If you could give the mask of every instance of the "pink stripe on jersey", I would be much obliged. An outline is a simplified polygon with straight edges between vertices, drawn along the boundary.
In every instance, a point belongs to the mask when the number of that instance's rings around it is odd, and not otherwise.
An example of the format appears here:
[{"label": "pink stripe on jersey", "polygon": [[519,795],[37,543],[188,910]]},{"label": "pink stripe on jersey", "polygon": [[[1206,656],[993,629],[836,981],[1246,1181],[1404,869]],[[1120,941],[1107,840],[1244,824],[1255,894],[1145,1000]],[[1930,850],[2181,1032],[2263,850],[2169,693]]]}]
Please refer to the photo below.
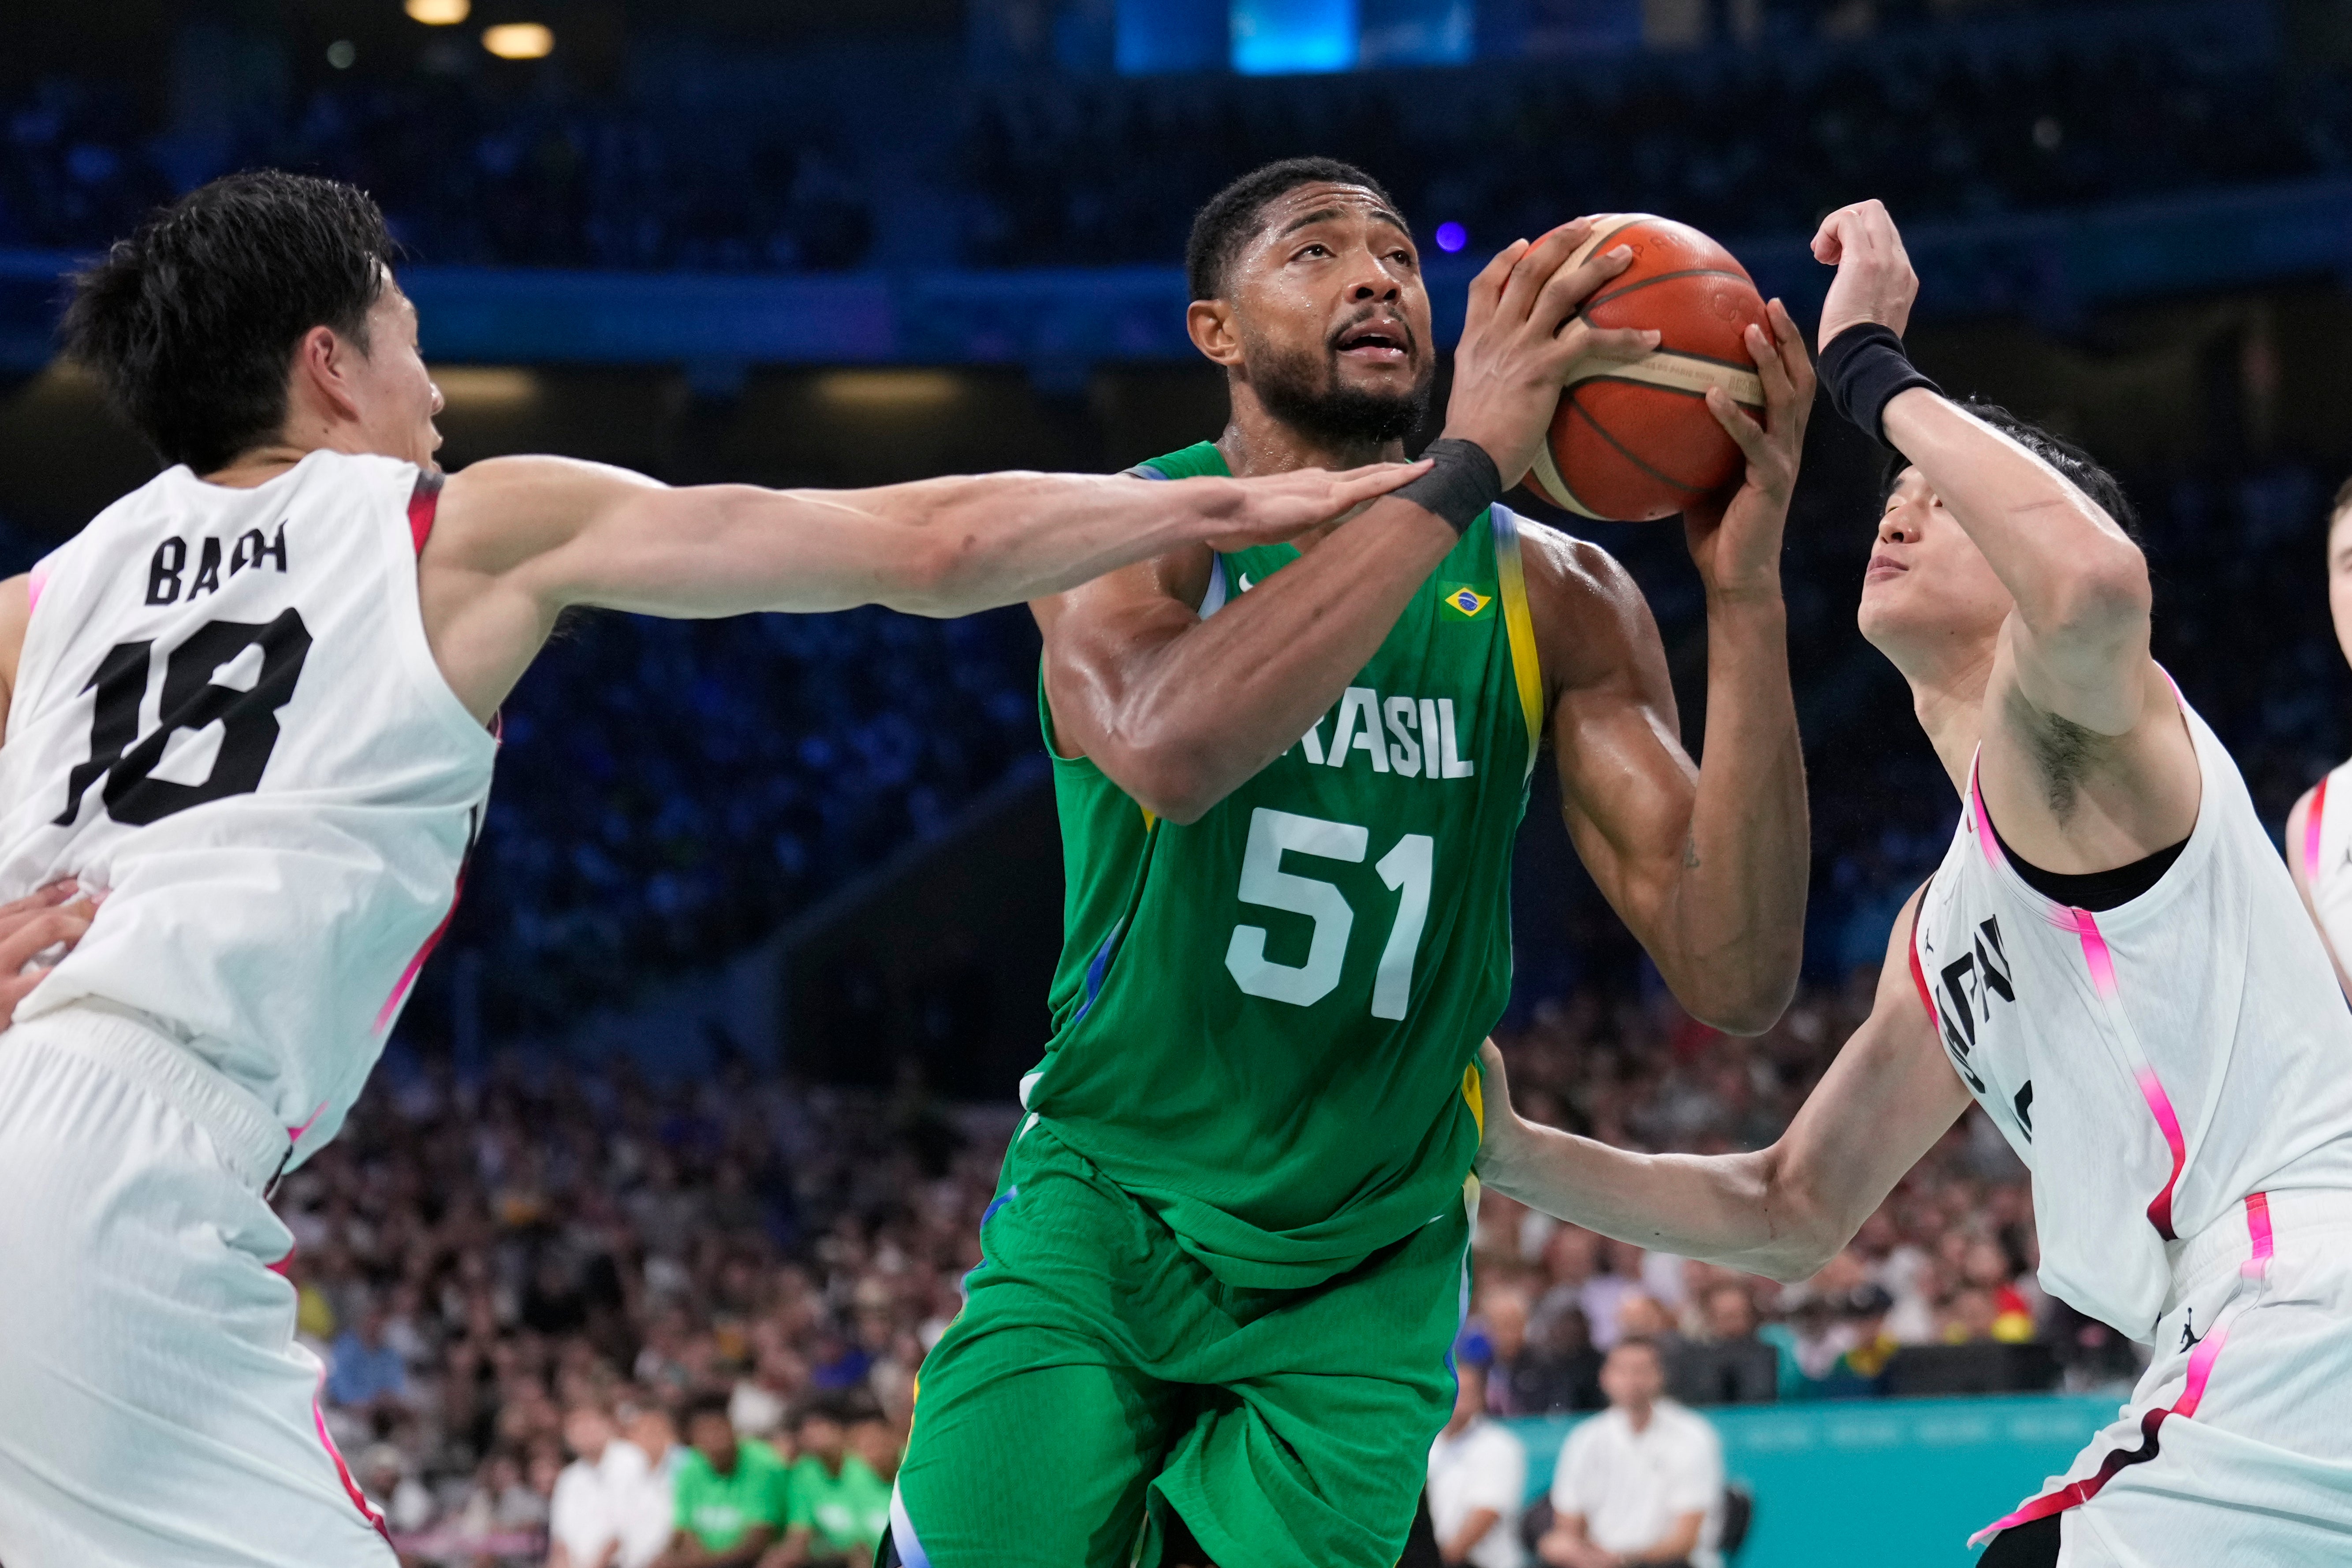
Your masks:
[{"label": "pink stripe on jersey", "polygon": [[2274,1252],[2273,1238],[2266,1194],[2255,1193],[2245,1200],[2252,1246],[2250,1258],[2241,1269],[2242,1276],[2248,1278],[2266,1277]]},{"label": "pink stripe on jersey", "polygon": [[[350,1500],[373,1529],[389,1543],[391,1537],[385,1518],[369,1500],[352,1476],[327,1426],[319,1399],[314,1393],[313,1409],[316,1435],[332,1462],[341,1484]],[[320,1382],[322,1387],[326,1372],[321,1368]]]},{"label": "pink stripe on jersey", "polygon": [[28,577],[28,614],[37,607],[48,578],[48,563],[46,559],[32,568]]},{"label": "pink stripe on jersey", "polygon": [[2303,837],[2302,851],[2307,884],[2315,889],[2320,872],[2320,852],[2322,824],[2328,781],[2327,775],[2323,775],[2314,789]]},{"label": "pink stripe on jersey", "polygon": [[2164,1187],[2146,1210],[2148,1220],[2163,1239],[2169,1241],[2177,1239],[2172,1222],[2172,1204],[2175,1189],[2185,1164],[2185,1142],[2179,1121],[2162,1084],[2152,1068],[2142,1068],[2136,1075],[2138,1086],[2165,1138],[2173,1165]]},{"label": "pink stripe on jersey", "polygon": [[1979,782],[1977,763],[1972,759],[1969,781],[1970,800],[1979,843],[1988,863],[1996,867],[2001,864],[2003,859],[1985,807]]},{"label": "pink stripe on jersey", "polygon": [[2062,923],[2068,925],[2077,935],[2095,989],[2104,1001],[2113,1001],[2118,996],[2118,987],[2111,953],[2092,911],[2061,905]]},{"label": "pink stripe on jersey", "polygon": [[[2032,1500],[1972,1535],[1968,1543],[1971,1549],[2001,1531],[2044,1518],[2091,1500],[2123,1468],[2157,1458],[2160,1449],[2158,1431],[2169,1416],[2192,1419],[2209,1385],[2214,1364],[2227,1339],[2237,1310],[2243,1310],[2244,1300],[2235,1297],[2192,1352],[2187,1369],[2183,1392],[2172,1406],[2149,1410],[2141,1418],[2142,1445],[2136,1450],[2111,1450],[2094,1475]],[[2257,1192],[2244,1200],[2251,1241],[2249,1259],[2241,1266],[2241,1277],[2258,1285],[2265,1280],[2273,1249],[2266,1194]]]}]

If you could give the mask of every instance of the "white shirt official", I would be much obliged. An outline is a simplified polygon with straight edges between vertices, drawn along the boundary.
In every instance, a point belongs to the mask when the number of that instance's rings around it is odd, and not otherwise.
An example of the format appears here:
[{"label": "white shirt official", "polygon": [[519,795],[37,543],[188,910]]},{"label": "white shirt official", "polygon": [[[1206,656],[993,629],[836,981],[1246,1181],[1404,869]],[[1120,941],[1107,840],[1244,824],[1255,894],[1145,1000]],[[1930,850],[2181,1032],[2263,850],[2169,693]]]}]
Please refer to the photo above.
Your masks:
[{"label": "white shirt official", "polygon": [[596,1462],[576,1458],[560,1473],[550,1503],[550,1540],[565,1543],[572,1568],[601,1568],[606,1546],[619,1540],[625,1509],[632,1494],[645,1486],[647,1466],[646,1456],[635,1444],[617,1438],[608,1441]]},{"label": "white shirt official", "polygon": [[1709,1423],[1678,1404],[1663,1398],[1654,1405],[1649,1422],[1637,1433],[1624,1412],[1612,1408],[1580,1424],[1569,1436],[1560,1452],[1550,1495],[1555,1512],[1583,1515],[1589,1538],[1603,1549],[1622,1553],[1646,1552],[1670,1534],[1683,1514],[1704,1512],[1697,1545],[1688,1557],[1693,1568],[1720,1568],[1721,1559],[1715,1547],[1720,1530],[1725,1479],[1719,1438]]},{"label": "white shirt official", "polygon": [[1428,1469],[1427,1500],[1434,1533],[1440,1544],[1451,1542],[1471,1515],[1482,1509],[1494,1509],[1498,1518],[1469,1551],[1465,1561],[1475,1568],[1522,1568],[1524,1556],[1517,1535],[1527,1481],[1527,1457],[1522,1444],[1511,1432],[1481,1416],[1455,1434],[1440,1433],[1431,1450]]}]

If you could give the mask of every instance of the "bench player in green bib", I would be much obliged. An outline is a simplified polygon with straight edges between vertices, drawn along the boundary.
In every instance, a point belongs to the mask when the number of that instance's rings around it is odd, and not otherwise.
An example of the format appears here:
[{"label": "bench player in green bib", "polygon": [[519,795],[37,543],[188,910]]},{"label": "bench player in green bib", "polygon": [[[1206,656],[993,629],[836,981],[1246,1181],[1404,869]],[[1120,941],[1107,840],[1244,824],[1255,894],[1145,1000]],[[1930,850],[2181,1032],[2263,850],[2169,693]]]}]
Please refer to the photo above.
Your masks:
[{"label": "bench player in green bib", "polygon": [[[1493,504],[1527,469],[1563,385],[1580,363],[1646,353],[1651,334],[1591,330],[1575,307],[1626,262],[1621,252],[1568,267],[1581,224],[1507,248],[1475,281],[1433,469],[1349,520],[1286,542],[1179,552],[1034,605],[1045,639],[1041,715],[1054,762],[1067,877],[1065,949],[1050,994],[1055,1029],[985,1219],[965,1310],[928,1356],[881,1561],[961,1568],[985,1564],[1392,1565],[1404,1543],[1433,1437],[1450,1414],[1484,1106],[1475,1059],[1510,987],[1509,863],[1539,744],[1555,742],[1570,830],[1593,876],[1694,1015],[1750,1033],[1775,1020],[1796,983],[1809,847],[1777,563],[1812,374],[1786,312],[1750,342],[1769,394],[1761,427],[1726,399],[1716,409],[1749,457],[1744,488],[1687,524],[1710,608],[1706,767],[1684,754],[1659,636],[1635,587],[1606,554]],[[1192,339],[1229,373],[1234,417],[1222,437],[1139,465],[1139,480],[1266,472],[1395,456],[1431,394],[1430,310],[1409,231],[1378,184],[1343,163],[1278,163],[1235,183],[1202,211],[1190,251]]]}]

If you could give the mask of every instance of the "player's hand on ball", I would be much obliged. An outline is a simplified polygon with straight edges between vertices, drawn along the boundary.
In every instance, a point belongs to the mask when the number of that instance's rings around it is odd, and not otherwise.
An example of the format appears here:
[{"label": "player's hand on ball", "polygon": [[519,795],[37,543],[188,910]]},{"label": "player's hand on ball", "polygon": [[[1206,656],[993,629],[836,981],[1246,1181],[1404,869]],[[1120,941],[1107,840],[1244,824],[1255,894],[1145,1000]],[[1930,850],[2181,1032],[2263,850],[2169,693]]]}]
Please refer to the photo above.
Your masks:
[{"label": "player's hand on ball", "polygon": [[1838,268],[1824,301],[1816,345],[1824,348],[1840,332],[1853,326],[1874,322],[1903,334],[1917,291],[1918,280],[1892,217],[1881,201],[1874,199],[1834,210],[1823,220],[1811,245],[1817,260]]},{"label": "player's hand on ball", "polygon": [[1580,368],[1596,360],[1628,363],[1655,350],[1660,335],[1653,331],[1592,328],[1576,314],[1586,299],[1632,263],[1631,248],[1620,246],[1571,266],[1569,259],[1591,234],[1593,219],[1580,217],[1532,243],[1518,240],[1496,256],[1470,285],[1465,331],[1457,347],[1444,437],[1473,440],[1493,458],[1506,489],[1523,479],[1551,424],[1561,390]]},{"label": "player's hand on ball", "polygon": [[1215,551],[1227,552],[1287,540],[1318,524],[1347,517],[1429,469],[1430,464],[1425,460],[1408,463],[1377,463],[1340,471],[1309,468],[1274,475],[1223,481],[1233,486],[1235,497],[1230,529],[1223,529],[1209,542]]},{"label": "player's hand on ball", "polygon": [[1709,595],[1777,594],[1783,531],[1815,395],[1815,374],[1801,334],[1784,304],[1776,298],[1766,306],[1770,335],[1751,324],[1745,339],[1765,391],[1766,412],[1760,424],[1720,387],[1710,387],[1706,399],[1711,413],[1739,447],[1747,461],[1742,483],[1729,498],[1703,502],[1685,513],[1686,542]]},{"label": "player's hand on ball", "polygon": [[0,908],[0,1029],[12,1023],[16,1006],[86,933],[96,912],[95,902],[79,895],[78,883],[66,879]]}]

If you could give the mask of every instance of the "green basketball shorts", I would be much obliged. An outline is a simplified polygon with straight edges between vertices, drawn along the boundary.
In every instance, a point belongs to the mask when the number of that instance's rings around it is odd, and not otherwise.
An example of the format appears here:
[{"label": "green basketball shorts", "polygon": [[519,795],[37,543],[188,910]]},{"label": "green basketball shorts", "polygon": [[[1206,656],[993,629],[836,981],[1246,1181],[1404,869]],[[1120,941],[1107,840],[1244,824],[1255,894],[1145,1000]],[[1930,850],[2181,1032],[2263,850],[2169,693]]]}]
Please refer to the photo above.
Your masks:
[{"label": "green basketball shorts", "polygon": [[908,1568],[1156,1568],[1171,1512],[1221,1568],[1393,1568],[1406,1539],[1433,1440],[1455,1397],[1450,1351],[1465,1310],[1469,1217],[1460,1202],[1348,1272],[1309,1289],[1247,1289],[1223,1284],[1134,1198],[1039,1123],[1013,1144],[981,1230],[984,1261],[970,1277],[968,1304],[922,1363],[912,1435],[893,1501],[893,1538]]}]

